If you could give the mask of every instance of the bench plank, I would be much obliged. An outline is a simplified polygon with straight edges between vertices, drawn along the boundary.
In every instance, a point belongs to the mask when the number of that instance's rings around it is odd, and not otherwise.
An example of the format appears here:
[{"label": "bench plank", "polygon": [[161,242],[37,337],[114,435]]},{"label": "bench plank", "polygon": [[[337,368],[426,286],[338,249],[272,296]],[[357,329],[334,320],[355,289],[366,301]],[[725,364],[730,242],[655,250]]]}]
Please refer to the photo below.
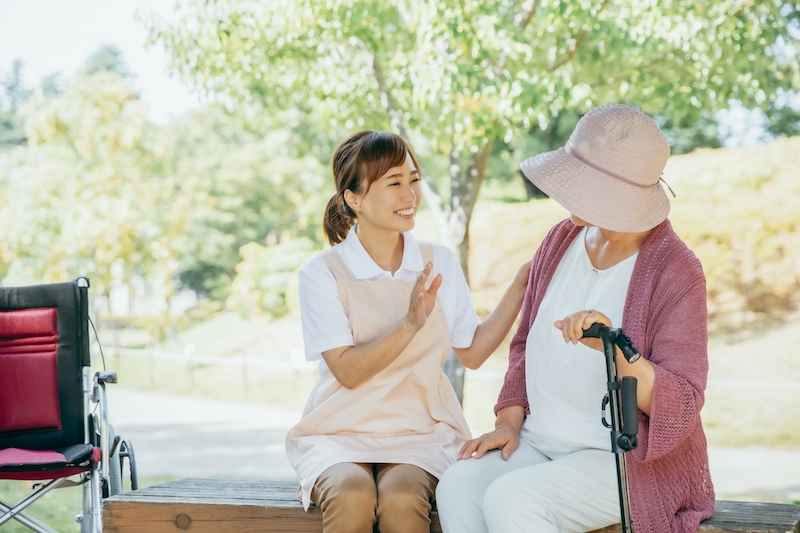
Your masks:
[{"label": "bench plank", "polygon": [[[167,482],[114,496],[104,500],[103,523],[104,533],[138,533],[144,531],[151,533],[176,533],[190,529],[194,533],[261,532],[322,533],[321,511],[314,505],[306,513],[296,497],[297,482],[279,482],[188,478]],[[437,513],[432,513],[431,533],[441,533]]]},{"label": "bench plank", "polygon": [[[743,533],[800,533],[800,506],[796,505],[758,502],[750,502],[718,500],[715,506],[715,512],[712,518],[701,523],[699,531],[703,533],[726,533],[730,532]],[[594,533],[621,533],[621,528],[618,524],[610,527],[599,530]]]},{"label": "bench plank", "polygon": [[[262,532],[321,533],[321,512],[314,505],[306,513],[296,498],[297,483],[286,482],[188,478],[171,481],[110,497],[104,501],[104,533],[176,533],[190,529],[192,533]],[[717,501],[715,517],[702,523],[700,529],[701,533],[800,533],[800,505],[750,502]],[[431,533],[441,533],[437,512],[431,514]],[[617,533],[621,530],[618,524],[598,531],[604,533]]]}]

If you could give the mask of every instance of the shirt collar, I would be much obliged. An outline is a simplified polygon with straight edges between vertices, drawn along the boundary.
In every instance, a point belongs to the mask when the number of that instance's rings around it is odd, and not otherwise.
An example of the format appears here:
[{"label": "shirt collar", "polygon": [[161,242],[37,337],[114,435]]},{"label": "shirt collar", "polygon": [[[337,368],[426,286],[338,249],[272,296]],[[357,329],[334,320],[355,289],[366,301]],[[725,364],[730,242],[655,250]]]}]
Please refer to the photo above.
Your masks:
[{"label": "shirt collar", "polygon": [[[355,224],[349,231],[346,238],[342,243],[343,248],[342,254],[355,279],[360,280],[372,278],[385,274],[392,275],[375,263],[363,246],[356,233]],[[413,272],[420,272],[423,268],[422,256],[416,240],[411,232],[402,232],[404,240],[404,247],[402,260],[398,273],[402,270]]]}]

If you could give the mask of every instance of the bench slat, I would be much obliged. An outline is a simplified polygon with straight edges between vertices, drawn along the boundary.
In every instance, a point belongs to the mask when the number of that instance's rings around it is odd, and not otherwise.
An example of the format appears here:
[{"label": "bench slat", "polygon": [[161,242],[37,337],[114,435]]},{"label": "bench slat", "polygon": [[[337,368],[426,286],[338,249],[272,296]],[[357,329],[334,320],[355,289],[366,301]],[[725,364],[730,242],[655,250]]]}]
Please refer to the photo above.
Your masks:
[{"label": "bench slat", "polygon": [[[187,530],[190,525],[192,533],[262,532],[321,533],[321,512],[314,505],[306,513],[296,498],[297,482],[259,481],[187,478],[167,482],[114,496],[104,500],[104,533],[131,533],[145,531],[152,533],[174,533]],[[714,518],[702,523],[700,529],[701,533],[800,533],[800,505],[750,502],[717,501]],[[431,533],[441,533],[437,515],[434,511],[431,515]],[[599,531],[603,533],[618,533],[621,528],[617,525]]]},{"label": "bench slat", "polygon": [[[796,505],[755,502],[732,501],[718,500],[715,507],[715,513],[712,518],[701,523],[699,531],[703,533],[725,533],[729,532],[746,533],[800,533],[800,506]],[[618,524],[598,531],[597,533],[620,533],[621,529]]]}]

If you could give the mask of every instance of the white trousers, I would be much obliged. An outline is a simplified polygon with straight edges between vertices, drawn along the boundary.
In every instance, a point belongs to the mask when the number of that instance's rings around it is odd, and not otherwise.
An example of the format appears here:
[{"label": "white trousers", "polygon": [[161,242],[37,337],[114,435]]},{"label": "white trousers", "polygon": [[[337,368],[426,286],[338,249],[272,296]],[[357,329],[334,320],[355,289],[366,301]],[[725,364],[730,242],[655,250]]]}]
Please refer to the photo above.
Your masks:
[{"label": "white trousers", "polygon": [[438,485],[436,496],[439,515],[444,533],[513,533],[588,532],[620,522],[619,501],[615,459],[611,452],[599,450],[582,450],[564,454],[547,451],[547,455],[522,438],[519,447],[506,462],[497,450],[488,453],[480,459],[460,460],[445,472]]}]

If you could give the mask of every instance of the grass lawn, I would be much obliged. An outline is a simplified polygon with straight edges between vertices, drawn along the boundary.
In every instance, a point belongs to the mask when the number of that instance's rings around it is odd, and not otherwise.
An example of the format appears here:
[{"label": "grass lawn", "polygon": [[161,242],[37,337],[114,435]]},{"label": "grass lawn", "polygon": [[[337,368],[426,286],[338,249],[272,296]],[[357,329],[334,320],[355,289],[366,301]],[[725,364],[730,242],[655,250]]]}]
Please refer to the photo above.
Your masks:
[{"label": "grass lawn", "polygon": [[[29,506],[24,513],[41,521],[61,533],[80,533],[80,525],[75,520],[75,516],[81,512],[83,487],[68,487],[54,490]],[[39,482],[27,481],[20,481],[0,480],[0,501],[13,505],[30,493],[34,484]],[[30,533],[31,530],[13,519],[0,527],[3,533]],[[144,487],[164,482],[173,479],[168,477],[154,477],[139,479],[139,486]],[[130,490],[129,482],[124,482],[124,490]]]}]

